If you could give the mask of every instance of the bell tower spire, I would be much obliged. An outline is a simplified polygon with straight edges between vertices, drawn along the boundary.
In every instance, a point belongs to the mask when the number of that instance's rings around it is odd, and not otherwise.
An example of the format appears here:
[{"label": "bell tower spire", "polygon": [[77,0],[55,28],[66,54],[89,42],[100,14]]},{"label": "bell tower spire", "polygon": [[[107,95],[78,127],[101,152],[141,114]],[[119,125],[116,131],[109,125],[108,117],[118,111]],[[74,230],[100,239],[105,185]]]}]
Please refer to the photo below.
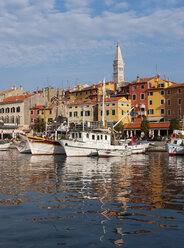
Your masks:
[{"label": "bell tower spire", "polygon": [[115,55],[113,65],[113,76],[114,82],[116,85],[117,90],[119,90],[122,82],[124,82],[124,64],[122,56],[120,47],[119,42],[117,42],[117,46]]}]

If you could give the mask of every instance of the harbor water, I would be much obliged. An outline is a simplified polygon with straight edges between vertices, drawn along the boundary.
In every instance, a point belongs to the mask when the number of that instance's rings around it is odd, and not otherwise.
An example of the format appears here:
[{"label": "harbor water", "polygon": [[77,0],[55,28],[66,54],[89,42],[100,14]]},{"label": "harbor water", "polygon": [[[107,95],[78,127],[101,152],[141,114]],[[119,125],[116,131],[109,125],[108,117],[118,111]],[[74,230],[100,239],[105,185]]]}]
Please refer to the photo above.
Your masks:
[{"label": "harbor water", "polygon": [[0,247],[6,248],[13,247],[23,248],[34,247],[78,247],[93,248],[98,247],[102,248],[113,247],[150,247],[170,247],[177,248],[184,245],[184,157],[169,157],[167,153],[162,152],[134,155],[124,158],[68,158],[64,156],[36,156],[19,154],[17,150],[11,149],[7,151],[0,151],[0,158]]}]

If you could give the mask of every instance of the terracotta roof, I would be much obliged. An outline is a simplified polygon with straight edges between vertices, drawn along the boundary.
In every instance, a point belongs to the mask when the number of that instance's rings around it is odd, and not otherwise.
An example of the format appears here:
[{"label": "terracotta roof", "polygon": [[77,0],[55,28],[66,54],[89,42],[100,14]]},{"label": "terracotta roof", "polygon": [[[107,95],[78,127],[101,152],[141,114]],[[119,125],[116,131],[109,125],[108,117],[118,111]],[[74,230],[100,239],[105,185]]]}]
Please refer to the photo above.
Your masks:
[{"label": "terracotta roof", "polygon": [[1,91],[0,90],[0,95],[6,94],[13,91],[13,89],[9,89],[11,90]]},{"label": "terracotta roof", "polygon": [[[150,123],[150,128],[168,128],[170,125],[170,123],[151,123],[150,121],[149,125]],[[141,125],[141,123],[127,123],[129,124],[124,124],[124,128],[127,129],[140,129]]]},{"label": "terracotta roof", "polygon": [[37,109],[41,109],[45,108],[45,105],[36,105],[30,108],[32,110]]},{"label": "terracotta roof", "polygon": [[[82,87],[80,91],[78,88],[75,90],[70,91],[73,93],[75,92],[79,92],[89,90],[95,89],[100,87],[100,85],[101,87],[103,83],[97,83],[99,84],[94,84],[94,85],[83,88]],[[107,85],[109,83],[113,83],[115,82],[109,81],[104,83]]]},{"label": "terracotta roof", "polygon": [[6,102],[10,102],[23,101],[27,98],[32,96],[35,94],[27,94],[27,95],[13,96],[5,98],[3,100],[4,104]]},{"label": "terracotta roof", "polygon": [[89,104],[95,104],[96,102],[96,101],[89,99],[86,99],[82,100],[76,100],[70,103],[69,105],[76,105]]},{"label": "terracotta roof", "polygon": [[172,88],[180,87],[184,87],[184,83],[176,83],[172,85],[167,88],[167,89]]},{"label": "terracotta roof", "polygon": [[[116,97],[106,98],[105,97],[104,102],[113,102],[118,101],[124,98],[126,102],[131,102],[126,99],[127,98],[120,96],[122,97]],[[99,101],[99,102],[103,102],[101,101],[103,100]]]},{"label": "terracotta roof", "polygon": [[145,83],[153,79],[157,79],[156,75],[155,77],[144,78],[140,78],[131,82],[130,84],[141,83],[145,82]]}]

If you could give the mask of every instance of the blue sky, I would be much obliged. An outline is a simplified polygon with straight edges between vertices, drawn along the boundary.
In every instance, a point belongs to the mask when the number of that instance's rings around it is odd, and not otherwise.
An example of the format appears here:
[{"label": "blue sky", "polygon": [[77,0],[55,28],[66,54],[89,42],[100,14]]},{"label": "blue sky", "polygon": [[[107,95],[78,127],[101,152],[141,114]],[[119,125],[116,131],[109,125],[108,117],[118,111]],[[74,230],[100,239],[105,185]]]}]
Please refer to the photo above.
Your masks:
[{"label": "blue sky", "polygon": [[30,91],[49,86],[57,88],[65,88],[72,87],[79,83],[84,84],[88,84],[97,83],[105,77],[108,80],[112,80],[113,70],[112,66],[116,48],[117,41],[119,41],[125,65],[125,80],[130,82],[136,79],[137,75],[141,77],[149,77],[160,73],[162,78],[169,78],[169,80],[177,82],[184,82],[184,0],[129,0],[125,1],[121,0],[0,0],[0,90],[5,90],[11,88],[15,83],[18,88],[21,83],[24,89]]}]

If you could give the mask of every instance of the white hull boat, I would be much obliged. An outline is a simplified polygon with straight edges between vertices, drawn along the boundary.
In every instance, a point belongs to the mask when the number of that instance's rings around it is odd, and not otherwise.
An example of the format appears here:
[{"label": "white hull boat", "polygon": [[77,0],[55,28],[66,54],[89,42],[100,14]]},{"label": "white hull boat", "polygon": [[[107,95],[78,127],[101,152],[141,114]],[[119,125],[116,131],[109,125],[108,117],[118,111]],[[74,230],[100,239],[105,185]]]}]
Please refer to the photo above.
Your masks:
[{"label": "white hull boat", "polygon": [[169,143],[166,144],[166,149],[170,156],[183,155],[184,155],[184,131],[178,130],[174,130],[173,134],[171,135],[171,139]]},{"label": "white hull boat", "polygon": [[41,138],[27,135],[29,146],[33,155],[54,155],[65,154],[65,152],[63,146],[57,141]]},{"label": "white hull boat", "polygon": [[17,148],[20,153],[29,154],[31,153],[31,148],[30,150],[29,142],[26,140],[25,140],[20,143],[21,144],[16,145]]},{"label": "white hull boat", "polygon": [[99,149],[98,152],[98,156],[101,157],[105,158],[106,157],[123,157],[131,155],[132,153],[131,149],[121,149],[123,148],[119,149],[115,147],[114,148],[106,149]]},{"label": "white hull boat", "polygon": [[1,141],[0,144],[0,151],[5,151],[9,149],[10,147],[11,142],[10,144],[10,142],[6,143],[8,142]]}]

